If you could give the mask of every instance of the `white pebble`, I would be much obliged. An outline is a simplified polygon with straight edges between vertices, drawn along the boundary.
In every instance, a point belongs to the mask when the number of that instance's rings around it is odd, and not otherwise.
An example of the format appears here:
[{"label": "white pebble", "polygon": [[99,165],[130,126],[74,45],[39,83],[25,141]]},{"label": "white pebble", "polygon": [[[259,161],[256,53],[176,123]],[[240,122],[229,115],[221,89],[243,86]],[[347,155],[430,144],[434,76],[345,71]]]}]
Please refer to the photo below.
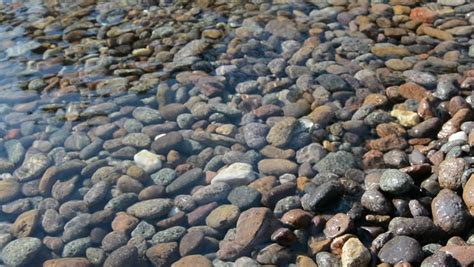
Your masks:
[{"label": "white pebble", "polygon": [[147,150],[141,150],[141,151],[136,154],[135,153],[134,160],[138,167],[142,168],[143,169],[148,173],[152,173],[157,171],[158,170],[162,167],[162,163],[159,157],[155,154]]},{"label": "white pebble", "polygon": [[461,131],[457,132],[451,135],[448,140],[449,141],[451,142],[452,141],[460,140],[467,141],[468,138],[466,133],[464,131]]}]

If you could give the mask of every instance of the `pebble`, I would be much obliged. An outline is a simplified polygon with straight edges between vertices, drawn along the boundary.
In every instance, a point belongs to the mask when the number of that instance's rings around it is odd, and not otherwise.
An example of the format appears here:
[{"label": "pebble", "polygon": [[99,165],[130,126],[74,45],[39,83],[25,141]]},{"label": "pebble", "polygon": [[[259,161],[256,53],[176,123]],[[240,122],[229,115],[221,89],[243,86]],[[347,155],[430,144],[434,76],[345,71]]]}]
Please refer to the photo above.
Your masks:
[{"label": "pebble", "polygon": [[454,192],[448,189],[442,189],[438,194],[433,200],[431,204],[431,208],[433,215],[433,222],[443,230],[450,234],[454,234],[462,232],[469,223],[469,219],[467,210],[461,198]]},{"label": "pebble", "polygon": [[239,207],[232,205],[221,205],[215,209],[207,216],[206,221],[206,225],[213,228],[218,230],[227,229],[235,224],[240,214]]},{"label": "pebble", "polygon": [[382,262],[392,264],[396,264],[400,262],[406,262],[412,264],[418,263],[422,259],[423,255],[419,242],[414,239],[410,237],[404,236],[395,236],[386,243],[379,252],[378,255]]},{"label": "pebble", "polygon": [[211,184],[221,183],[225,183],[233,187],[241,186],[242,185],[246,185],[253,181],[256,177],[255,173],[251,164],[238,162],[232,164],[218,172],[216,176],[212,179]]},{"label": "pebble", "polygon": [[133,216],[143,219],[155,219],[161,217],[165,215],[169,212],[173,205],[172,201],[168,199],[153,199],[151,200],[147,200],[136,203],[131,206],[127,209],[127,213]]},{"label": "pebble", "polygon": [[229,193],[227,198],[230,203],[236,206],[241,210],[245,210],[253,207],[257,207],[260,203],[261,197],[261,193],[253,188],[252,187],[244,186],[240,186],[235,188]]},{"label": "pebble", "polygon": [[369,266],[371,259],[371,254],[368,249],[364,246],[360,240],[356,238],[349,238],[344,244],[342,248],[341,261],[343,266]]},{"label": "pebble", "polygon": [[347,152],[343,151],[336,152],[331,152],[313,166],[320,173],[334,173],[339,175],[343,175],[347,170],[355,166],[355,161],[353,155]]},{"label": "pebble", "polygon": [[296,174],[298,169],[298,165],[295,163],[291,161],[283,159],[264,159],[260,161],[259,160],[258,166],[259,172],[265,175],[270,175],[279,176],[288,173]]},{"label": "pebble", "polygon": [[380,189],[385,192],[393,194],[402,194],[407,192],[411,189],[414,184],[413,179],[407,174],[401,171],[394,169],[385,170],[380,178]]},{"label": "pebble", "polygon": [[2,261],[6,264],[14,266],[20,266],[25,265],[32,261],[36,257],[40,251],[42,247],[42,243],[40,239],[32,237],[24,237],[12,241],[7,244],[2,250],[1,257],[2,255]]},{"label": "pebble", "polygon": [[155,154],[147,150],[141,150],[139,153],[135,154],[133,158],[137,165],[146,171],[146,172],[151,173],[155,172],[161,168],[162,167],[162,163],[159,157]]},{"label": "pebble", "polygon": [[127,245],[121,247],[117,249],[111,253],[109,255],[104,262],[103,266],[105,267],[122,266],[132,266],[137,263],[138,257],[138,251],[136,247]]}]

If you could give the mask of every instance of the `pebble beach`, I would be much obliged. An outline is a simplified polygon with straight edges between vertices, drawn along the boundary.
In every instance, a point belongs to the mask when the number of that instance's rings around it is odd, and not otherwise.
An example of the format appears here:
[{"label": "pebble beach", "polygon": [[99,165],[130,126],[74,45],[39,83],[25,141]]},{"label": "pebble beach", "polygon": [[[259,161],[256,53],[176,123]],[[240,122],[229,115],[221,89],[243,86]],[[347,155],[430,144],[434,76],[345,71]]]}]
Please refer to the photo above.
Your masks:
[{"label": "pebble beach", "polygon": [[474,266],[474,1],[468,0],[160,0],[6,0],[0,2],[0,266],[87,267],[264,267],[345,267]]}]

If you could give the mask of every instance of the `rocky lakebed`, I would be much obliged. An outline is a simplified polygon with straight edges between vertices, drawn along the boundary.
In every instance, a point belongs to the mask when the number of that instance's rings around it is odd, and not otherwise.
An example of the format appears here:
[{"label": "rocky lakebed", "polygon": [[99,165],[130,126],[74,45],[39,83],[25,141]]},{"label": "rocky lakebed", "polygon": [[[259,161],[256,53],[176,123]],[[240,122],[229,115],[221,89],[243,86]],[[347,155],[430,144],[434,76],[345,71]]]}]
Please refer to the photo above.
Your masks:
[{"label": "rocky lakebed", "polygon": [[0,11],[0,264],[7,266],[82,267],[146,267],[244,267],[275,266],[309,267],[474,266],[474,1],[468,0],[137,0],[1,0]]}]

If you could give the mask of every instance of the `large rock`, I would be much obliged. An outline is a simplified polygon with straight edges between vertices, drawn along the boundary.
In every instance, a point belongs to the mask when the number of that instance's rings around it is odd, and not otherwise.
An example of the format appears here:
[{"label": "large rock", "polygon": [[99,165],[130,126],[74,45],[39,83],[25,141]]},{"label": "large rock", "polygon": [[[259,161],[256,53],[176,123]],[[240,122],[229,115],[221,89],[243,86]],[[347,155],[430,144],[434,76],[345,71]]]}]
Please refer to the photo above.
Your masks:
[{"label": "large rock", "polygon": [[229,242],[222,242],[219,250],[217,253],[218,258],[226,261],[233,260],[248,253],[256,246],[264,243],[270,240],[271,233],[278,228],[279,224],[278,220],[274,216],[272,211],[267,208],[252,208],[243,212],[242,212],[237,222],[236,234],[234,240]]}]

